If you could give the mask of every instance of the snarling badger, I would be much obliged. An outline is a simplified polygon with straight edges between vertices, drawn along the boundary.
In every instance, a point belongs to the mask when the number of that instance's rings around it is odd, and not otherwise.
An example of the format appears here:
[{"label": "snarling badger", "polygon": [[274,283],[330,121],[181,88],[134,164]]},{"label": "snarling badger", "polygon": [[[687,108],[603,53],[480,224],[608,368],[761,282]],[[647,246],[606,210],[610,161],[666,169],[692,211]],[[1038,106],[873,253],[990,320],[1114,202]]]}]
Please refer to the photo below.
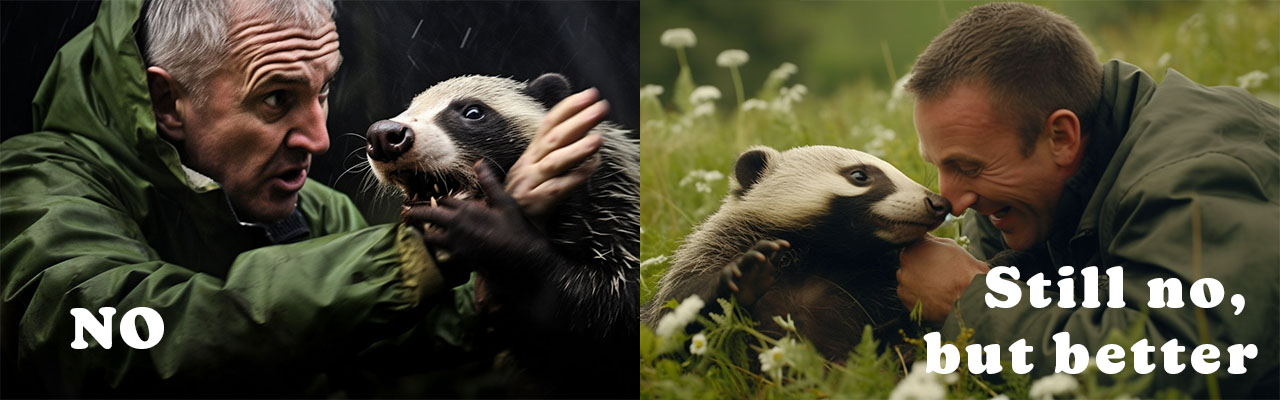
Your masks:
[{"label": "snarling badger", "polygon": [[[592,132],[602,135],[598,167],[590,178],[555,207],[530,237],[506,241],[510,243],[551,242],[550,248],[516,259],[499,259],[465,267],[478,273],[477,292],[501,306],[491,320],[511,343],[526,369],[563,375],[557,363],[573,362],[579,367],[612,362],[605,355],[636,346],[638,327],[638,254],[639,248],[638,141],[611,123],[601,122]],[[383,183],[402,190],[406,207],[434,204],[447,198],[472,201],[485,196],[473,166],[483,158],[502,179],[528,146],[549,109],[572,92],[568,81],[559,74],[546,74],[528,83],[500,77],[465,76],[442,81],[415,97],[406,111],[392,119],[375,122],[368,130],[368,155],[373,173]],[[631,389],[621,388],[635,394],[634,374],[624,377]],[[625,370],[597,370],[603,374],[626,375]],[[449,256],[438,261],[443,264],[463,262]],[[572,393],[572,388],[552,388],[552,393]],[[624,365],[635,369],[633,356]],[[597,383],[579,376],[580,382]]]},{"label": "snarling badger", "polygon": [[693,231],[673,255],[671,269],[660,281],[657,295],[644,311],[643,321],[654,327],[662,313],[660,305],[671,299],[681,300],[694,293],[705,299],[734,295],[765,332],[780,336],[784,331],[770,320],[773,316],[792,315],[797,329],[829,359],[842,360],[860,339],[864,324],[872,324],[876,337],[887,338],[906,322],[906,313],[896,295],[895,273],[898,250],[940,225],[951,208],[947,200],[915,182],[888,163],[860,151],[829,146],[809,146],[781,152],[768,147],[754,147],[743,153],[735,164],[730,191],[718,211]]}]

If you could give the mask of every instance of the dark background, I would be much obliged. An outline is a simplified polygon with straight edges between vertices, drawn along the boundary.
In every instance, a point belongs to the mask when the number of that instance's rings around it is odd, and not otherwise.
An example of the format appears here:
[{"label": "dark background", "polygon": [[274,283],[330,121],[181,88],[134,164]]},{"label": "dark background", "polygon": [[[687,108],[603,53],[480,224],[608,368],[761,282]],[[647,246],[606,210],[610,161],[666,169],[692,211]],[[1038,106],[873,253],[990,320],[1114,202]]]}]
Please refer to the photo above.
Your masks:
[{"label": "dark background", "polygon": [[[399,114],[416,95],[434,83],[459,75],[474,74],[504,76],[525,82],[547,71],[565,74],[577,89],[596,87],[613,106],[609,119],[633,131],[638,127],[639,2],[478,2],[338,1],[336,19],[344,61],[332,88],[328,123],[332,148],[314,161],[310,177],[349,194],[373,224],[397,219],[400,198],[373,199],[372,177],[359,166],[364,156],[364,132],[370,123]],[[31,100],[57,49],[94,20],[99,2],[4,2],[0,2],[0,136],[6,138],[31,131]]]}]

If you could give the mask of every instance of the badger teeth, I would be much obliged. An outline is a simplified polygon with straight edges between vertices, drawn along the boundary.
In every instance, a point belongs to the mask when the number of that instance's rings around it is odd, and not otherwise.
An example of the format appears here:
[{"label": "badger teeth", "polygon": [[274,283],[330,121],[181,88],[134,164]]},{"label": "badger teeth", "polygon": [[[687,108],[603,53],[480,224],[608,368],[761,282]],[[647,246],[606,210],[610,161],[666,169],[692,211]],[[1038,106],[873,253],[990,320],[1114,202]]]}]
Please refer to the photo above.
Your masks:
[{"label": "badger teeth", "polygon": [[437,200],[435,197],[431,197],[430,202],[431,207],[438,207]]}]

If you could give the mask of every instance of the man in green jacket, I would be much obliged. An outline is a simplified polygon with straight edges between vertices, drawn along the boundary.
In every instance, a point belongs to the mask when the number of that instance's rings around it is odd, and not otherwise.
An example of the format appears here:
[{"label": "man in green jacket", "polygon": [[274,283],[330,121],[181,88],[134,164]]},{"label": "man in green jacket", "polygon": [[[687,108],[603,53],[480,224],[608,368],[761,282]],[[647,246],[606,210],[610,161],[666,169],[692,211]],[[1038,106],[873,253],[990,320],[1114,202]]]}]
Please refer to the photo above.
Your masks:
[{"label": "man in green jacket", "polygon": [[[1180,373],[1168,373],[1161,353],[1148,356],[1157,365],[1147,396],[1170,386],[1197,397],[1220,393],[1223,397],[1278,397],[1278,318],[1280,306],[1280,110],[1235,87],[1204,87],[1171,70],[1162,84],[1137,68],[1117,60],[1100,65],[1091,45],[1070,20],[1036,5],[997,3],[975,7],[933,40],[917,61],[908,89],[916,95],[915,118],[923,158],[939,168],[939,187],[957,215],[972,208],[961,231],[973,242],[973,256],[950,240],[928,238],[902,252],[898,294],[908,307],[921,303],[925,319],[944,323],[944,338],[955,338],[962,328],[973,329],[972,343],[1010,345],[1022,338],[1035,349],[1027,356],[1035,377],[1055,373],[1055,333],[1069,332],[1071,343],[1086,346],[1092,359],[1112,331],[1125,331],[1137,324],[1148,345],[1157,348],[1173,340],[1185,349],[1177,360],[1187,368]],[[1023,281],[1040,272],[1051,282],[1074,277],[1075,306],[1059,307],[1056,283],[1045,289],[1051,304],[1041,309],[1029,305],[1029,284],[1015,280],[1024,299],[1011,308],[993,308],[986,305],[988,260],[1002,250],[1019,251],[994,262],[1018,267]],[[1184,308],[1148,308],[1148,281],[1157,278],[1181,280]],[[1087,288],[1081,269],[1123,266],[1123,283],[1101,277],[1101,308],[1081,307]],[[1220,353],[1216,385],[1187,365],[1192,350],[1200,344],[1215,344]],[[1200,278],[1215,278],[1226,289],[1221,305],[1203,310],[1191,303],[1189,289]],[[1244,360],[1244,374],[1227,373],[1227,346],[1256,344],[1257,354]],[[1124,308],[1109,308],[1109,284],[1123,287]],[[1228,298],[1240,293],[1248,304],[1238,316]],[[1073,266],[1064,278],[1058,272],[1062,266]]]},{"label": "man in green jacket", "polygon": [[[471,345],[467,340],[471,300],[466,271],[441,271],[426,253],[422,241],[399,225],[369,227],[347,196],[306,178],[312,156],[326,152],[329,142],[326,127],[328,84],[341,62],[331,1],[281,2],[168,2],[105,1],[95,22],[61,48],[34,100],[34,133],[17,136],[0,144],[0,262],[3,266],[3,365],[6,394],[75,396],[128,395],[282,395],[325,394],[342,388],[342,379],[384,364],[374,358],[391,354],[418,366],[455,367]],[[583,177],[552,166],[572,166],[592,154],[598,141],[576,140],[599,121],[599,105],[590,93],[572,96],[553,111],[534,146],[525,169],[510,171],[525,186],[508,189],[524,209],[537,209],[558,200],[533,189],[540,184],[575,186]],[[160,315],[164,333],[155,347],[135,351],[120,340],[121,315],[137,307],[148,307]],[[70,310],[84,307],[97,318],[101,307],[116,308],[110,350],[88,335],[89,347],[80,351],[70,346],[78,328]],[[141,318],[133,320],[142,339],[158,334]],[[396,352],[401,345],[428,352]]]}]

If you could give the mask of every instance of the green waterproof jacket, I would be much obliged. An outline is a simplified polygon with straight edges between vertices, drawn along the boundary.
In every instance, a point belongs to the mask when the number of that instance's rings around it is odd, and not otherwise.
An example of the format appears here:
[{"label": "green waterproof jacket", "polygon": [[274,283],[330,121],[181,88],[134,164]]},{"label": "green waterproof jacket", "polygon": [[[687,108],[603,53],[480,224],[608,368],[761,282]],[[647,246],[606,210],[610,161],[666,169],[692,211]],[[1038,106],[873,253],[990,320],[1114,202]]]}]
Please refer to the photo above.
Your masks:
[{"label": "green waterproof jacket", "polygon": [[[1170,387],[1199,398],[1209,395],[1208,378],[1192,369],[1189,360],[1196,346],[1210,342],[1219,349],[1217,383],[1223,397],[1279,397],[1280,307],[1280,110],[1236,87],[1204,87],[1171,70],[1159,85],[1138,67],[1114,60],[1103,68],[1103,97],[1082,170],[1068,182],[1049,241],[1033,250],[1039,265],[1018,265],[1022,281],[1039,272],[1053,284],[1045,292],[1055,303],[1040,309],[1030,306],[1028,285],[1019,281],[1023,299],[1013,309],[988,308],[983,297],[990,292],[983,275],[978,275],[957,302],[944,327],[944,337],[955,337],[961,324],[974,332],[972,343],[1009,345],[1022,338],[1035,349],[1026,360],[1034,365],[1033,377],[1052,374],[1056,365],[1054,334],[1069,331],[1071,343],[1087,346],[1092,359],[1103,344],[1118,343],[1130,357],[1123,370],[1134,371],[1130,342],[1143,338],[1157,350],[1147,359],[1156,365],[1146,396]],[[1078,307],[1087,288],[1079,270],[1096,265],[1101,275],[1109,267],[1122,266],[1124,308],[1107,308],[1110,281],[1102,275],[1098,309]],[[987,219],[970,213],[963,227],[977,257],[986,258],[1005,248],[1001,236]],[[1183,308],[1150,308],[1148,280],[1173,277],[1182,281]],[[1214,278],[1225,288],[1221,305],[1203,310],[1191,303],[1190,286],[1200,278]],[[1073,266],[1076,308],[1059,308],[1056,301],[1060,266]],[[1245,360],[1246,374],[1228,374],[1228,345],[1257,345],[1257,357]],[[1174,339],[1185,348],[1178,361],[1187,369],[1178,374],[1166,374],[1161,344]],[[1238,293],[1247,301],[1243,311],[1237,316],[1229,298]],[[1126,332],[1133,326],[1136,334],[1108,336],[1110,331]]]},{"label": "green waterproof jacket", "polygon": [[[3,270],[3,369],[6,395],[249,395],[254,396],[324,394],[344,372],[359,368],[363,358],[425,326],[442,345],[460,345],[458,310],[469,310],[468,295],[449,292],[429,257],[401,263],[422,246],[394,225],[369,227],[346,196],[311,180],[303,186],[294,218],[269,226],[238,223],[219,184],[183,168],[175,147],[157,136],[140,52],[133,33],[142,1],[104,1],[95,22],[60,49],[34,100],[34,133],[16,136],[0,145],[0,261]],[[136,307],[150,307],[163,318],[163,337],[156,346],[136,351],[122,341],[118,328],[122,315]],[[76,333],[71,308],[87,308],[96,318],[101,307],[115,307],[112,347],[106,350],[86,331],[89,348],[77,351],[70,346]],[[134,320],[142,340],[150,337],[144,318]]]}]

